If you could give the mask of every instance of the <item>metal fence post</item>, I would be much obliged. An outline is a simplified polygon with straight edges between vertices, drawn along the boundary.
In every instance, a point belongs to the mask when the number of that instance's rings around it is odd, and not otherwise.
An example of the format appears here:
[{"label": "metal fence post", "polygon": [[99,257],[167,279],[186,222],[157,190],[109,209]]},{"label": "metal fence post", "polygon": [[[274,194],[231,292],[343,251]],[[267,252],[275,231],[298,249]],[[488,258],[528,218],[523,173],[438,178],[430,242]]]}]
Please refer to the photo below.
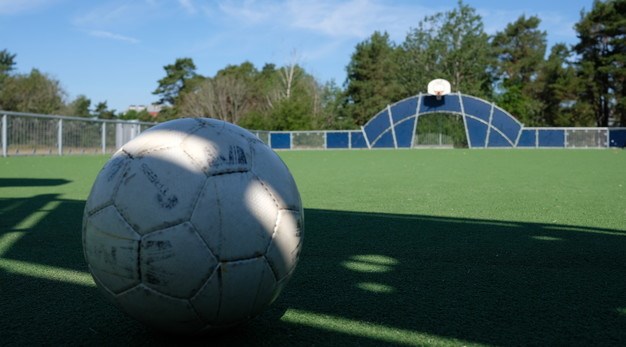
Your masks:
[{"label": "metal fence post", "polygon": [[2,116],[2,122],[1,120],[2,128],[1,134],[2,140],[2,153],[3,157],[7,157],[7,115],[5,114],[3,115]]},{"label": "metal fence post", "polygon": [[106,122],[102,122],[101,131],[101,138],[102,154],[106,154]]},{"label": "metal fence post", "polygon": [[62,146],[63,139],[62,135],[63,129],[63,119],[59,119],[58,124],[58,132],[57,136],[58,144],[58,155],[60,155],[60,157],[63,153],[63,144]]}]

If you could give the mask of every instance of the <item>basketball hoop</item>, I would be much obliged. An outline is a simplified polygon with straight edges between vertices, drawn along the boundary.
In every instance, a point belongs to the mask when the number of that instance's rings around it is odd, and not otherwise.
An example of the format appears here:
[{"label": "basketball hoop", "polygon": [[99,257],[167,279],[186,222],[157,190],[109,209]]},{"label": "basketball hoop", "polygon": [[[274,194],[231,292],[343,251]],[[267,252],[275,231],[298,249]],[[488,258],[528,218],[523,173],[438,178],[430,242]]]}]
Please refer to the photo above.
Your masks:
[{"label": "basketball hoop", "polygon": [[441,100],[444,95],[449,94],[451,90],[451,86],[449,82],[447,80],[441,79],[436,79],[429,82],[428,87],[428,94],[436,96],[436,100]]}]

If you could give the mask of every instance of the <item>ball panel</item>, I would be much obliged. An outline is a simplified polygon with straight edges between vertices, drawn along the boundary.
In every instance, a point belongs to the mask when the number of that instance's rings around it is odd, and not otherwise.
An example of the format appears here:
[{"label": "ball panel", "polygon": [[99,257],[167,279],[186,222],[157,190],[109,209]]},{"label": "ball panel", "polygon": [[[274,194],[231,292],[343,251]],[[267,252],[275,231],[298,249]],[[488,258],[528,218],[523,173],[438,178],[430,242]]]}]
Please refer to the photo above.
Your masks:
[{"label": "ball panel", "polygon": [[[220,214],[219,233],[211,232],[206,228],[200,227],[199,232],[208,243],[217,249],[216,254],[221,261],[244,259],[263,255],[269,243],[274,230],[278,209],[274,201],[261,184],[250,172],[215,176],[208,178],[215,182],[218,206]],[[212,225],[214,221],[206,220],[199,225]]]},{"label": "ball panel", "polygon": [[189,300],[201,318],[206,322],[214,324],[218,322],[217,319],[219,310],[220,298],[220,265],[218,265],[209,278],[196,294]]},{"label": "ball panel", "polygon": [[110,291],[117,293],[132,287],[140,283],[139,272],[137,261],[139,254],[139,244],[140,236],[126,223],[113,206],[109,206],[89,216],[83,229],[83,240],[85,257],[90,267],[92,275],[97,278]]},{"label": "ball panel", "polygon": [[214,255],[219,256],[219,247],[221,238],[221,225],[220,206],[216,184],[216,180],[212,177],[207,180],[201,190],[200,195],[193,211],[190,221],[203,239]]},{"label": "ball panel", "polygon": [[278,295],[278,289],[276,279],[272,270],[267,262],[267,259],[263,259],[263,269],[260,277],[256,296],[251,312],[251,316],[254,317],[258,315],[268,306],[275,300]]},{"label": "ball panel", "polygon": [[274,196],[278,203],[280,208],[294,210],[301,210],[301,201],[296,184],[292,176],[287,167],[277,154],[264,144],[257,144],[253,146],[255,155],[252,170],[266,186]]},{"label": "ball panel", "polygon": [[141,284],[127,291],[117,295],[117,300],[121,307],[131,316],[155,328],[170,332],[181,333],[194,333],[203,329],[205,325],[196,313],[188,300],[175,298],[159,293]]},{"label": "ball panel", "polygon": [[148,129],[132,140],[122,146],[121,150],[134,157],[148,154],[153,151],[168,148],[174,148],[179,146],[187,135],[203,125],[197,119],[189,118],[185,118],[172,122],[168,122],[162,123]]},{"label": "ball panel", "polygon": [[85,211],[89,213],[110,204],[112,204],[114,196],[128,167],[130,160],[127,155],[121,152],[117,152],[104,166],[98,175],[93,185],[86,203]]},{"label": "ball panel", "polygon": [[212,126],[206,126],[199,129],[194,133],[187,136],[181,145],[181,147],[203,171],[208,175],[214,175],[232,172],[237,172],[248,171],[250,168],[250,150],[248,142],[242,136],[233,136],[226,130]]},{"label": "ball panel", "polygon": [[277,228],[270,245],[269,246],[266,255],[270,265],[275,273],[277,278],[281,279],[289,275],[296,266],[301,248],[303,233],[303,218],[300,212],[288,210],[280,210],[278,215]]},{"label": "ball panel", "polygon": [[197,197],[206,177],[202,172],[193,165],[187,156],[179,149],[169,149],[152,153],[148,156],[136,158],[131,161],[126,177],[122,182],[115,198],[115,204],[121,213],[140,234],[146,234],[151,231],[181,223],[189,218]]},{"label": "ball panel", "polygon": [[269,284],[269,277],[273,280],[273,276],[263,256],[252,259],[222,263],[220,267],[222,284],[220,308],[218,316],[218,320],[225,323],[238,322],[251,318],[259,312],[253,311],[259,308],[266,304],[262,300],[267,297],[270,291],[273,296],[274,286]]},{"label": "ball panel", "polygon": [[203,283],[213,271],[217,264],[217,260],[190,224],[188,222],[169,228],[150,233],[142,238],[140,246],[140,263],[142,280],[143,284],[161,293],[178,298],[189,298],[199,290]]}]

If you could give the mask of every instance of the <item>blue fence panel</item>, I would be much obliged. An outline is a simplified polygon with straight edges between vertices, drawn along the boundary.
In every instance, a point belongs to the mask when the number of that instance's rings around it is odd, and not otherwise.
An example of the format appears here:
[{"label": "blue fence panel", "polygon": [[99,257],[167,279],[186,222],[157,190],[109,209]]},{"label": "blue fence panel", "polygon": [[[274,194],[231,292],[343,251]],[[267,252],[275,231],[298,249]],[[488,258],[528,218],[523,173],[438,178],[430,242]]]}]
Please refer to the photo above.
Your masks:
[{"label": "blue fence panel", "polygon": [[538,129],[538,141],[539,147],[565,147],[565,131],[561,129],[554,129],[550,130],[546,129]]},{"label": "blue fence panel", "polygon": [[400,122],[402,120],[415,115],[417,110],[418,97],[411,97],[413,98],[406,99],[400,102],[390,106],[393,122],[396,123]]},{"label": "blue fence panel", "polygon": [[291,133],[272,133],[270,134],[270,138],[271,148],[274,149],[290,149],[291,145]]},{"label": "blue fence panel", "polygon": [[349,133],[347,132],[329,132],[326,134],[327,148],[349,148]]},{"label": "blue fence panel", "polygon": [[499,130],[514,143],[521,129],[521,126],[513,117],[502,110],[496,107],[494,110],[492,118],[491,125]]},{"label": "blue fence panel", "polygon": [[536,145],[536,130],[534,129],[523,129],[518,142],[517,146],[520,147],[535,147]]},{"label": "blue fence panel", "polygon": [[618,147],[622,148],[626,147],[626,129],[609,129],[609,146],[612,147]]},{"label": "blue fence panel", "polygon": [[352,131],[350,137],[351,135],[351,147],[354,148],[368,148],[367,143],[363,134],[361,131]]},{"label": "blue fence panel", "polygon": [[399,148],[411,148],[414,133],[415,123],[416,118],[412,118],[401,123],[395,125],[395,131],[397,144]]},{"label": "blue fence panel", "polygon": [[374,148],[395,148],[393,137],[393,135],[391,131],[384,133],[375,143],[371,143],[373,149]]},{"label": "blue fence panel", "polygon": [[485,146],[487,129],[487,125],[481,122],[470,117],[466,117],[467,130],[469,137],[468,141],[472,148],[473,147],[479,148]]},{"label": "blue fence panel", "polygon": [[489,138],[488,147],[512,147],[511,143],[501,134],[497,131],[492,128],[489,134]]},{"label": "blue fence panel", "polygon": [[466,96],[462,97],[464,109],[465,114],[470,115],[483,120],[488,123],[489,121],[492,105],[482,100]]},{"label": "blue fence panel", "polygon": [[387,110],[382,111],[373,118],[365,125],[364,130],[370,143],[372,142],[385,131],[390,128],[389,115]]},{"label": "blue fence panel", "polygon": [[422,96],[422,101],[420,107],[419,113],[436,112],[450,112],[461,113],[461,108],[458,95],[456,94],[451,94],[443,96],[438,101],[435,96],[428,95]]}]

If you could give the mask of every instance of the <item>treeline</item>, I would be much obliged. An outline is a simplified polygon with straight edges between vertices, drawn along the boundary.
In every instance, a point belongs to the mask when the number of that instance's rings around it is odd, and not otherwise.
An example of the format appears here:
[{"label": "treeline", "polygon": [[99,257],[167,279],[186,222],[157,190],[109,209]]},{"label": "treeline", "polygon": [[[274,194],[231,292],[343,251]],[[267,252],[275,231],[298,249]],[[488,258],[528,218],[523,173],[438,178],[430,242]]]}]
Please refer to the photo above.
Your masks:
[{"label": "treeline", "polygon": [[192,58],[181,58],[164,67],[165,73],[154,93],[163,108],[155,119],[145,111],[116,112],[108,108],[105,100],[92,107],[88,97],[80,96],[68,103],[59,82],[37,70],[24,74],[14,74],[15,55],[6,50],[0,51],[0,109],[26,112],[63,114],[88,117],[154,120],[158,121],[187,116],[201,116],[223,119],[249,128],[273,130],[341,129],[357,128],[389,104],[424,91],[428,82],[436,77],[451,81],[453,90],[491,100],[511,113],[527,126],[626,126],[626,0],[596,0],[589,11],[581,13],[581,18],[574,26],[579,42],[570,46],[559,42],[548,49],[546,32],[539,29],[542,20],[536,16],[521,16],[493,35],[485,33],[482,19],[473,8],[460,1],[455,9],[422,18],[407,34],[403,42],[394,43],[386,32],[376,32],[356,46],[346,69],[347,77],[341,87],[334,81],[322,83],[298,64],[295,53],[291,62],[283,66],[268,63],[259,69],[249,62],[225,67],[212,76],[204,76],[198,72]]}]

